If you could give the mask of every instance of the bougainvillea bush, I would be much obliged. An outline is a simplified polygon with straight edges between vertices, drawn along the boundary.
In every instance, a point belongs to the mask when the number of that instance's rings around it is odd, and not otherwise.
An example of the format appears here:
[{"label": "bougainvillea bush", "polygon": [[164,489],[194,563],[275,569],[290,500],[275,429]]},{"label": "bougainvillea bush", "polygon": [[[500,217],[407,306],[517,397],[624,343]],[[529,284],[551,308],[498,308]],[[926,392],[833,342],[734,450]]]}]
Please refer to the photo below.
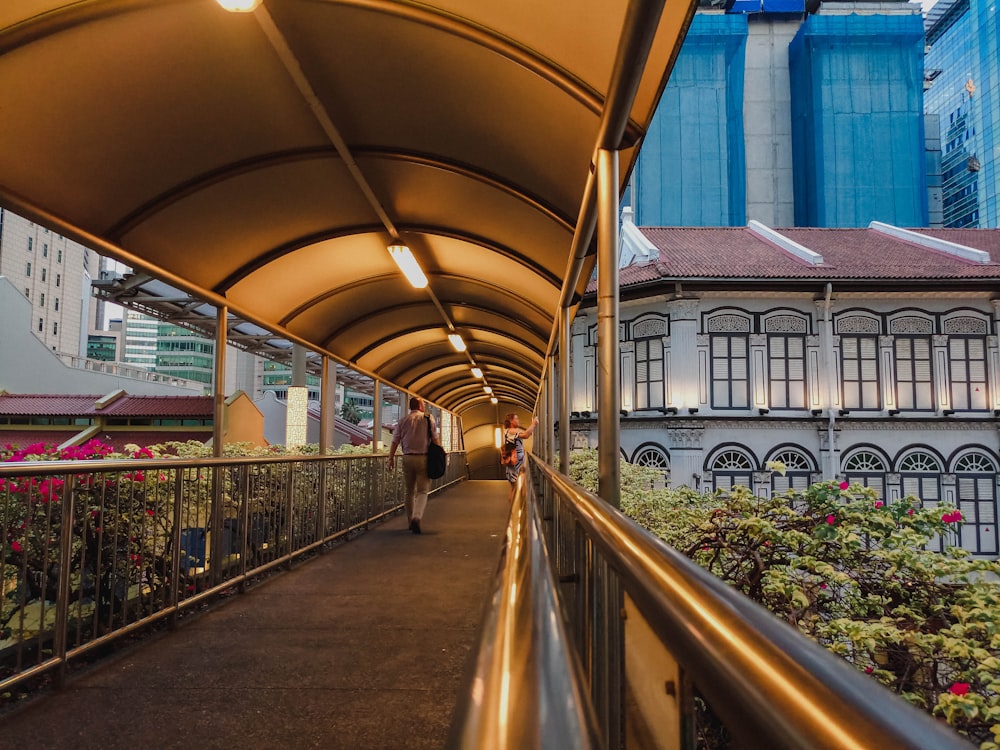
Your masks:
[{"label": "bougainvillea bush", "polygon": [[[924,507],[916,497],[886,504],[864,487],[828,481],[770,498],[755,497],[745,486],[703,495],[688,489],[650,490],[654,470],[622,463],[622,511],[696,562],[913,704],[942,719],[985,749],[997,748],[1000,737],[1000,591],[997,561],[970,557],[964,550],[947,547],[943,554],[927,548],[936,539],[955,540],[961,512],[946,505]],[[574,452],[570,474],[587,488],[596,491],[596,451]]]},{"label": "bougainvillea bush", "polygon": [[[191,459],[212,457],[212,447],[196,441],[167,443],[149,446],[127,445],[120,451],[96,439],[64,450],[45,443],[0,446],[0,462],[6,465],[25,464],[25,473],[13,479],[0,479],[0,650],[52,629],[61,567],[70,570],[70,597],[81,620],[96,613],[97,622],[113,627],[126,607],[139,608],[138,615],[161,607],[169,592],[175,510],[175,490],[180,480],[182,495],[181,528],[201,530],[209,525],[213,475],[210,470],[195,469],[145,468],[139,463],[134,470],[67,472],[52,476],[30,476],[30,462],[172,458]],[[318,491],[316,472],[305,468],[294,472],[297,499],[296,529],[287,528],[284,512],[288,474],[284,465],[252,465],[221,473],[224,523],[238,516],[236,496],[248,491],[252,548],[257,543],[256,536],[266,536],[272,550],[275,543],[287,544],[291,535],[315,534]],[[63,516],[62,507],[69,481],[75,485],[69,566],[58,565]],[[226,457],[267,457],[291,455],[283,446],[258,447],[245,443],[225,445]],[[331,476],[328,491],[339,497],[347,496],[343,471]],[[205,565],[190,549],[179,552],[193,568]],[[315,446],[306,446],[293,454],[319,453]],[[176,583],[189,588],[194,583],[182,580]],[[362,452],[349,446],[345,452]]]}]

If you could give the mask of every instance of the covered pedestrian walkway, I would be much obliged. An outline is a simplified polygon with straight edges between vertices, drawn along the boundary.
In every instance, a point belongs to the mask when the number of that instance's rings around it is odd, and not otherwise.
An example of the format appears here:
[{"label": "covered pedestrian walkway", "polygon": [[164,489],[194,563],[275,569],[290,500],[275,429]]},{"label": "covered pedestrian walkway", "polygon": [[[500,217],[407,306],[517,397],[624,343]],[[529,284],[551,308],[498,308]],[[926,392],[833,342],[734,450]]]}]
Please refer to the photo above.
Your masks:
[{"label": "covered pedestrian walkway", "polygon": [[64,690],[48,694],[0,719],[1,746],[29,750],[71,748],[100,750],[254,748],[341,748],[355,750],[443,748],[488,598],[504,536],[509,507],[505,482],[465,482],[431,498],[422,535],[411,534],[401,514],[391,517],[354,540],[269,579],[137,647],[129,647],[70,680]]}]

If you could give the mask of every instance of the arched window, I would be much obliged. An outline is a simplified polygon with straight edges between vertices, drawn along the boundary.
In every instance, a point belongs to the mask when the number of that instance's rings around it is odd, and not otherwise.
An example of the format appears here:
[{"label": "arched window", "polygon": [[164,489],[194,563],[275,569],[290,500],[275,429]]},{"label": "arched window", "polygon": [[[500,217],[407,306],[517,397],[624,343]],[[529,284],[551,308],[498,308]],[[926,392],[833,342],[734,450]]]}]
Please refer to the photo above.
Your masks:
[{"label": "arched window", "polygon": [[664,367],[664,354],[663,339],[667,332],[665,319],[651,317],[647,317],[632,324],[632,333],[635,349],[635,409],[651,409],[665,406]]},{"label": "arched window", "polygon": [[988,325],[986,321],[972,316],[963,316],[947,319],[944,324],[944,330],[948,337],[948,361],[951,390],[951,407],[958,411],[984,411],[988,409],[987,342]]},{"label": "arched window", "polygon": [[802,452],[790,448],[780,450],[771,455],[768,460],[782,463],[786,467],[784,476],[777,472],[772,472],[771,481],[771,492],[772,496],[783,493],[789,489],[804,490],[810,486],[813,468],[812,463]]},{"label": "arched window", "polygon": [[873,489],[879,498],[885,498],[886,475],[888,468],[886,462],[881,456],[873,451],[861,449],[852,453],[844,459],[843,468],[846,480],[852,484],[858,484]]},{"label": "arched window", "polygon": [[[925,451],[916,450],[905,455],[899,462],[898,467],[901,477],[903,497],[911,497],[919,499],[922,506],[931,507],[938,505],[942,497],[941,482],[942,465],[936,457]],[[956,539],[947,540],[936,537],[927,544],[929,548],[943,551],[945,544],[955,545]]]},{"label": "arched window", "polygon": [[753,487],[753,480],[754,462],[743,451],[736,449],[729,449],[721,452],[716,456],[711,465],[713,490],[722,489],[726,490],[738,485],[749,487]]},{"label": "arched window", "polygon": [[998,551],[998,540],[996,520],[997,499],[996,494],[997,467],[994,461],[986,454],[976,451],[971,451],[960,456],[954,464],[957,488],[957,503],[964,519],[959,530],[960,546],[974,554],[983,555],[996,555]]},{"label": "arched window", "polygon": [[933,325],[930,319],[909,315],[893,319],[890,323],[890,332],[893,336],[895,376],[898,408],[905,410],[935,410],[932,356],[932,343]]},{"label": "arched window", "polygon": [[767,336],[769,377],[768,384],[768,406],[773,410],[806,408],[807,402],[806,373],[806,337],[808,329],[806,318],[796,315],[786,315],[774,315],[763,322]]},{"label": "arched window", "polygon": [[840,352],[842,379],[842,402],[845,408],[860,410],[876,410],[881,408],[881,396],[879,386],[878,346],[879,322],[876,318],[865,316],[855,315],[841,318],[837,324],[837,332],[840,338]]},{"label": "arched window", "polygon": [[707,322],[711,355],[711,404],[714,409],[747,409],[750,405],[749,361],[751,322],[747,316],[736,314],[720,314],[709,318]]},{"label": "arched window", "polygon": [[657,445],[647,444],[637,449],[632,458],[631,463],[636,465],[654,468],[660,471],[663,480],[654,483],[654,489],[665,487],[669,479],[670,474],[669,465],[669,458],[664,450]]}]

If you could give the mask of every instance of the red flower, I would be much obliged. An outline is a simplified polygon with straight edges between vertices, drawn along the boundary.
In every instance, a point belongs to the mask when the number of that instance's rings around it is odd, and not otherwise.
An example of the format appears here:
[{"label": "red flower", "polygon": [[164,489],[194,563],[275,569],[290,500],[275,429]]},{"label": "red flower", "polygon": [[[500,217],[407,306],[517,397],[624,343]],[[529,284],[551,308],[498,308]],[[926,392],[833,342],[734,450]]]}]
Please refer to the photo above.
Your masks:
[{"label": "red flower", "polygon": [[820,588],[823,589],[827,589],[828,587],[827,583],[823,582],[820,584]]},{"label": "red flower", "polygon": [[884,503],[881,501],[875,501],[874,506],[874,507],[879,508],[884,506]]},{"label": "red flower", "polygon": [[956,695],[961,696],[968,694],[970,687],[970,683],[964,682],[954,682],[949,689],[951,693]]},{"label": "red flower", "polygon": [[846,481],[842,481],[839,485],[840,490],[845,490],[849,488],[849,483]]},{"label": "red flower", "polygon": [[10,546],[13,552],[18,553],[22,552],[23,548],[19,542],[15,540],[10,543]]},{"label": "red flower", "polygon": [[865,668],[865,672],[870,675],[873,671],[873,667],[869,666]]},{"label": "red flower", "polygon": [[941,520],[946,523],[956,523],[962,520],[962,516],[961,512],[956,510],[952,512],[946,513],[942,515]]},{"label": "red flower", "polygon": [[909,508],[907,511],[907,514],[912,516],[914,513],[915,512],[913,508]]},{"label": "red flower", "polygon": [[826,518],[826,523],[829,525],[834,525],[836,520],[836,516],[833,514],[829,514]]},{"label": "red flower", "polygon": [[148,509],[147,508],[146,513],[149,516],[153,516],[155,515],[155,511],[152,509]]}]

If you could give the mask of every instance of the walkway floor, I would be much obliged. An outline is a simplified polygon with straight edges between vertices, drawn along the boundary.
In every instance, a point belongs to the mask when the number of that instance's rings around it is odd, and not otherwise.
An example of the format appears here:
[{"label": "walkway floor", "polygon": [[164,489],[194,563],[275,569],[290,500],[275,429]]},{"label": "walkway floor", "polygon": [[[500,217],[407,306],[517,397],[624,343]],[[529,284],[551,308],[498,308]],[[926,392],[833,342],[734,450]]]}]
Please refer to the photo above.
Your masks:
[{"label": "walkway floor", "polygon": [[107,750],[259,748],[329,748],[394,750],[443,747],[497,565],[508,512],[507,483],[498,481],[465,482],[431,499],[424,520],[424,534],[411,534],[401,514],[354,540],[251,589],[143,645],[130,649],[69,681],[67,687],[0,718],[0,747],[21,750],[60,748]]}]

